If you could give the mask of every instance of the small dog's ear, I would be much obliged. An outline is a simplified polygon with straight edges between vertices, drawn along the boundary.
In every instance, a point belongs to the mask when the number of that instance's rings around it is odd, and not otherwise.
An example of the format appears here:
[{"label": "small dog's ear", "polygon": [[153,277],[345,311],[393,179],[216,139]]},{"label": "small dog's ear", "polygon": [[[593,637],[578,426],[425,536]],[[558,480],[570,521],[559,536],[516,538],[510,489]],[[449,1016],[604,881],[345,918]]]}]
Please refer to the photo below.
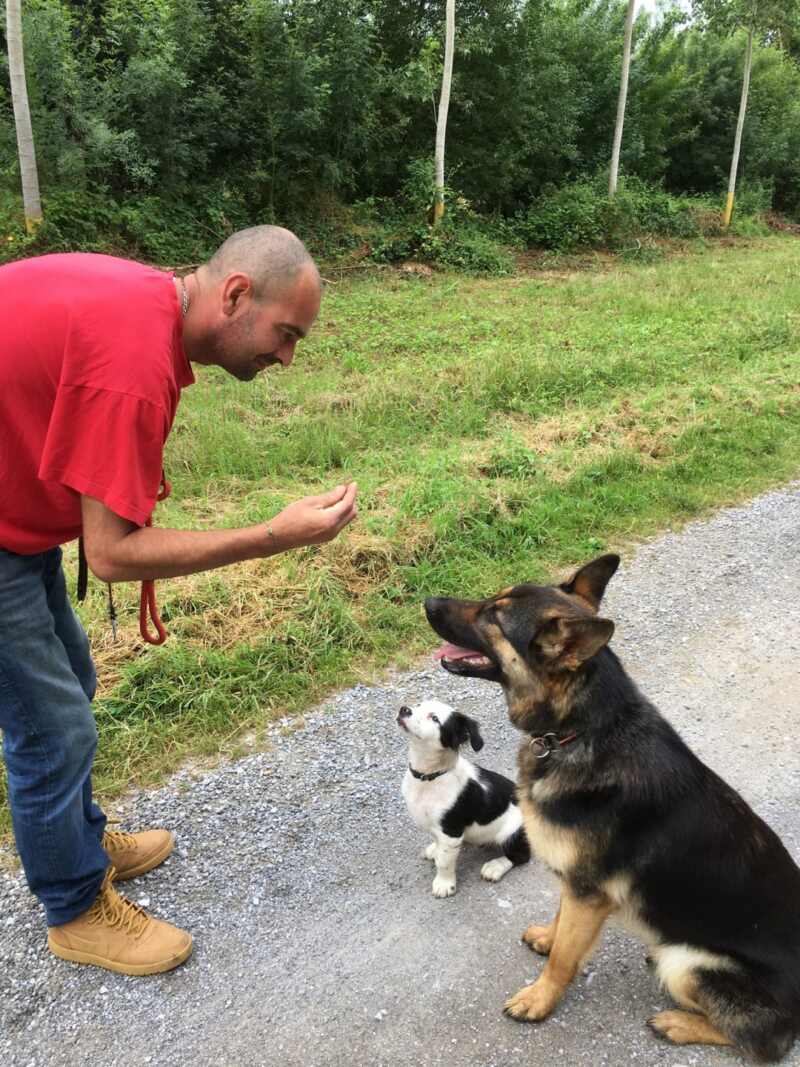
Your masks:
[{"label": "small dog's ear", "polygon": [[610,620],[599,618],[567,618],[559,616],[548,620],[537,632],[532,643],[544,657],[554,665],[563,669],[574,671],[584,662],[592,657],[607,644],[614,632],[614,623]]},{"label": "small dog's ear", "polygon": [[474,751],[480,751],[484,746],[484,742],[480,732],[478,724],[474,719],[465,716],[466,725],[471,746]]},{"label": "small dog's ear", "polygon": [[563,591],[580,597],[596,610],[600,605],[608,583],[620,565],[620,557],[615,554],[607,554],[596,559],[578,570],[569,582],[564,583],[559,586]]},{"label": "small dog's ear", "polygon": [[455,711],[449,717],[441,728],[440,734],[442,746],[457,750],[462,745],[469,741],[476,752],[483,747],[483,740],[480,734],[477,722],[469,717]]}]

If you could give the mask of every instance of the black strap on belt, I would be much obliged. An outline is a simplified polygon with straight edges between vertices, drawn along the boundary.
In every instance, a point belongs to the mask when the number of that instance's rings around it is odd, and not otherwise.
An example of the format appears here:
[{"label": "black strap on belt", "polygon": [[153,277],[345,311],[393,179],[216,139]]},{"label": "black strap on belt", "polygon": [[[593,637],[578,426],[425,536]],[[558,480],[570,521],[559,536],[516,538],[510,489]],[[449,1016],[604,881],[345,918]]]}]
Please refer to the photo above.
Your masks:
[{"label": "black strap on belt", "polygon": [[[78,561],[77,594],[78,601],[82,602],[86,597],[88,585],[88,567],[84,547],[83,537],[81,535],[78,542]],[[114,603],[111,583],[108,583],[108,611],[113,637],[116,641],[117,633],[117,616]]]},{"label": "black strap on belt", "polygon": [[88,583],[88,569],[84,546],[83,536],[80,536],[78,544],[78,565],[77,588],[77,598],[80,603],[86,598]]}]

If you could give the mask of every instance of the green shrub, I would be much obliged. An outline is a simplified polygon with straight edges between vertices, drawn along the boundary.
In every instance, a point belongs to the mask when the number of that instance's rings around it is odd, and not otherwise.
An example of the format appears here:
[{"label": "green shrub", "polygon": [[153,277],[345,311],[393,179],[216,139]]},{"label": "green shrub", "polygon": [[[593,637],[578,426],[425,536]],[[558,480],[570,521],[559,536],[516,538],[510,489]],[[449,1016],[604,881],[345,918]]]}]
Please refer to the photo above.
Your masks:
[{"label": "green shrub", "polygon": [[595,246],[603,243],[605,234],[602,216],[604,206],[594,184],[586,181],[577,181],[545,194],[534,202],[520,222],[520,230],[528,243],[566,252],[581,245]]},{"label": "green shrub", "polygon": [[[640,258],[654,256],[654,245],[643,239],[650,237],[689,238],[722,233],[721,198],[677,196],[632,176],[622,177],[613,201],[608,198],[605,173],[590,180],[576,181],[541,196],[517,222],[519,231],[528,243],[560,252],[570,251],[579,246],[602,247],[633,252]],[[758,217],[771,200],[771,190],[762,184],[749,188],[737,205],[739,229],[731,230],[746,236],[765,231]]]},{"label": "green shrub", "polygon": [[734,205],[734,214],[744,217],[750,217],[763,215],[772,209],[774,194],[773,183],[764,181],[745,181],[738,184],[736,191]]},{"label": "green shrub", "polygon": [[427,221],[435,190],[432,161],[424,159],[411,161],[399,204],[383,201],[380,216],[372,215],[377,232],[371,242],[371,258],[380,262],[395,262],[410,259],[418,259],[435,266],[477,274],[501,275],[514,273],[514,257],[503,242],[509,238],[509,228],[477,214],[466,199],[450,188],[445,189],[445,214],[435,227]]},{"label": "green shrub", "polygon": [[514,272],[514,259],[509,249],[493,238],[485,225],[467,224],[443,220],[437,227],[413,220],[398,223],[389,233],[379,234],[371,243],[371,258],[379,262],[399,262],[410,259],[420,260],[431,265],[474,274],[502,275]]},{"label": "green shrub", "polygon": [[624,212],[629,222],[629,233],[646,234],[668,237],[686,238],[698,236],[699,230],[692,212],[691,198],[674,196],[660,187],[649,184],[634,176],[625,176],[621,179],[613,205],[617,211]]}]

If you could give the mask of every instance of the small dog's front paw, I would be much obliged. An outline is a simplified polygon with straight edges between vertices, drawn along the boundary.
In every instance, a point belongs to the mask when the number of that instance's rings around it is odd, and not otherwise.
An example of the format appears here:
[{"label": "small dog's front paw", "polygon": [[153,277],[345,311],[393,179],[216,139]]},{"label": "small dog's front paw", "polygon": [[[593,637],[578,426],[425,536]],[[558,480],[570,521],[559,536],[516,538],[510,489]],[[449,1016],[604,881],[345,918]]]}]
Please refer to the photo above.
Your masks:
[{"label": "small dog's front paw", "polygon": [[530,925],[522,935],[522,941],[526,944],[534,951],[541,955],[548,955],[551,951],[554,939],[554,923],[547,926]]},{"label": "small dog's front paw", "polygon": [[552,983],[540,978],[537,982],[520,990],[505,1003],[504,1010],[505,1014],[519,1021],[535,1022],[546,1018],[554,1009],[560,998],[560,991]]},{"label": "small dog's front paw", "polygon": [[498,882],[511,868],[514,864],[506,857],[502,856],[485,863],[481,869],[481,877],[490,882]]},{"label": "small dog's front paw", "polygon": [[451,896],[456,892],[456,884],[455,880],[449,879],[438,876],[433,881],[432,889],[433,895],[439,898],[443,898]]},{"label": "small dog's front paw", "polygon": [[437,847],[436,842],[433,841],[423,849],[420,855],[424,859],[433,861],[435,858]]}]

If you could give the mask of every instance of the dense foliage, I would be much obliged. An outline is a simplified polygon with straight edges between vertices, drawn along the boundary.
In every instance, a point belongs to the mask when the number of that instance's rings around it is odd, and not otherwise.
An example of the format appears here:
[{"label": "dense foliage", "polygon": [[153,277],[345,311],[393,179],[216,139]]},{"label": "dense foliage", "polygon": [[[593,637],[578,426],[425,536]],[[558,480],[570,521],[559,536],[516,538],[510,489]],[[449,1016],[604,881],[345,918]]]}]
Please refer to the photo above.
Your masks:
[{"label": "dense foliage", "polygon": [[[110,240],[162,262],[197,259],[233,227],[256,221],[288,220],[321,245],[337,230],[357,244],[359,224],[428,197],[440,71],[444,0],[69,0],[24,0],[24,23],[27,71],[49,247],[96,247]],[[465,198],[466,210],[483,218],[524,220],[516,233],[558,248],[558,197],[585,214],[591,244],[603,227],[586,199],[609,159],[622,50],[625,0],[458,0],[455,66],[447,144],[447,181]],[[729,166],[741,81],[744,36],[692,24],[677,9],[638,16],[622,155],[623,174],[662,187],[661,209],[673,194],[717,194]],[[788,26],[782,36],[757,46],[740,172],[742,182],[784,213],[800,212],[800,50],[797,31]],[[5,66],[0,71],[0,206],[2,231],[13,235],[10,198],[18,191],[16,148]],[[668,225],[691,231],[693,223],[675,205]],[[402,234],[411,252],[430,236]],[[377,255],[393,256],[391,233]],[[447,258],[449,244],[446,234],[437,238]]]}]

